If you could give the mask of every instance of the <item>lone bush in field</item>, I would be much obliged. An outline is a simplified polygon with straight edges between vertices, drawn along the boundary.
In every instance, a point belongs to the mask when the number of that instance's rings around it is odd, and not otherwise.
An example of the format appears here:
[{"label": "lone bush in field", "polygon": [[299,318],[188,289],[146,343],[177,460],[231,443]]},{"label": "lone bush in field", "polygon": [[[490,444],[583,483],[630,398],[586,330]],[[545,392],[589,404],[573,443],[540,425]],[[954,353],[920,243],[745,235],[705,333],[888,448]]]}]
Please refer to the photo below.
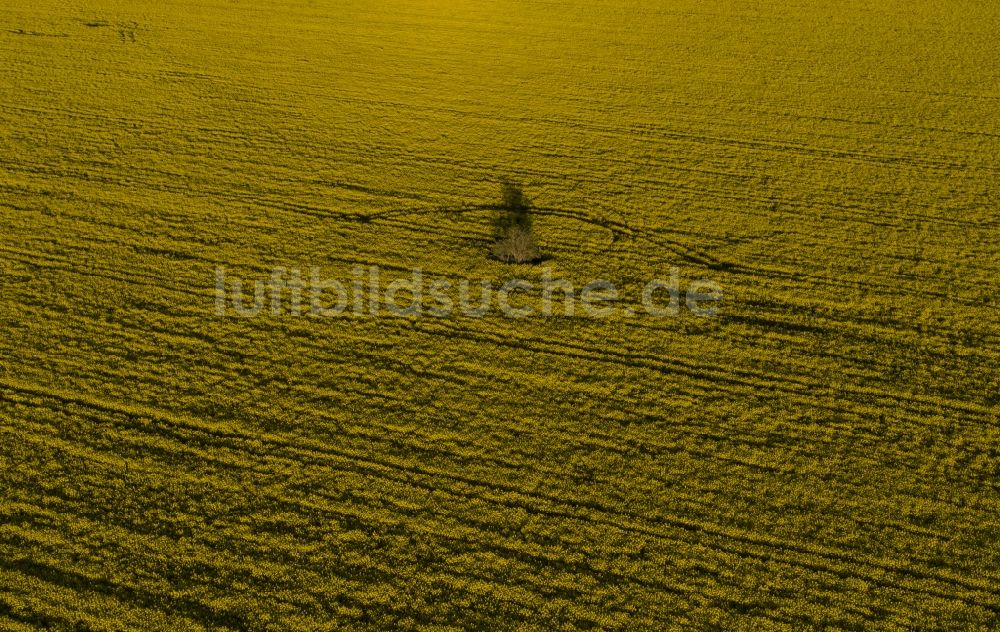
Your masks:
[{"label": "lone bush in field", "polygon": [[492,257],[507,263],[531,263],[539,261],[541,257],[531,230],[531,203],[518,186],[506,181],[502,186],[502,201],[494,221],[497,240],[492,249]]}]

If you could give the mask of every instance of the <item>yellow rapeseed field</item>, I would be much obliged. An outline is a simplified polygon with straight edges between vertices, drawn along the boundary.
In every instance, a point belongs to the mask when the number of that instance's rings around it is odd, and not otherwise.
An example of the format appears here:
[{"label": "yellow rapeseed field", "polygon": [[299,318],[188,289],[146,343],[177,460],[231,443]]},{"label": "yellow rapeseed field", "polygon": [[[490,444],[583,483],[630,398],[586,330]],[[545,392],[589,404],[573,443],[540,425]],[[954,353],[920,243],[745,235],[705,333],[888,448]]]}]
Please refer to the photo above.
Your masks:
[{"label": "yellow rapeseed field", "polygon": [[[3,0],[0,20],[0,630],[323,630],[998,629],[1000,620],[1000,3],[990,0],[566,0]],[[377,269],[385,285],[418,269],[429,279],[532,283],[513,302],[538,311],[543,278],[613,281],[619,291],[615,315],[422,315],[346,310],[329,318],[294,314],[290,287],[255,317],[239,317],[227,293],[240,280],[247,297],[277,269],[351,283]],[[531,203],[531,235],[544,261],[518,266],[491,258],[502,185],[513,181]],[[644,285],[674,271],[682,288],[705,278],[723,290],[715,317],[654,317],[639,310]]]}]

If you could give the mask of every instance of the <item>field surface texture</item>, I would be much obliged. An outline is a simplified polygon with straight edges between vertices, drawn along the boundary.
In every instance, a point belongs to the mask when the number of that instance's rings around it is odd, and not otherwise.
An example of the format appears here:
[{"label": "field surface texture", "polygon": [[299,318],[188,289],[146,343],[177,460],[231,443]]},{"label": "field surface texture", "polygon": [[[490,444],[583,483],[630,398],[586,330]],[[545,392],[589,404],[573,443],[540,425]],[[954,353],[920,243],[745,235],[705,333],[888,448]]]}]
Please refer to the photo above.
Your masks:
[{"label": "field surface texture", "polygon": [[[0,19],[0,630],[663,629],[996,629],[1000,624],[1000,323],[996,290],[1000,273],[1000,4],[991,0],[680,1],[268,0],[4,0]],[[346,312],[333,318],[215,315],[216,267],[251,286],[278,266],[350,281],[354,266],[377,266],[388,281],[418,268],[433,279],[540,280],[544,270],[578,285],[605,278],[619,287],[620,307],[637,307],[646,281],[680,270],[681,284],[707,277],[725,290],[717,317],[536,316],[425,317]],[[491,212],[506,178],[517,181],[534,206],[534,235],[546,262],[519,266],[491,260]],[[541,304],[537,286],[517,302]]]}]

